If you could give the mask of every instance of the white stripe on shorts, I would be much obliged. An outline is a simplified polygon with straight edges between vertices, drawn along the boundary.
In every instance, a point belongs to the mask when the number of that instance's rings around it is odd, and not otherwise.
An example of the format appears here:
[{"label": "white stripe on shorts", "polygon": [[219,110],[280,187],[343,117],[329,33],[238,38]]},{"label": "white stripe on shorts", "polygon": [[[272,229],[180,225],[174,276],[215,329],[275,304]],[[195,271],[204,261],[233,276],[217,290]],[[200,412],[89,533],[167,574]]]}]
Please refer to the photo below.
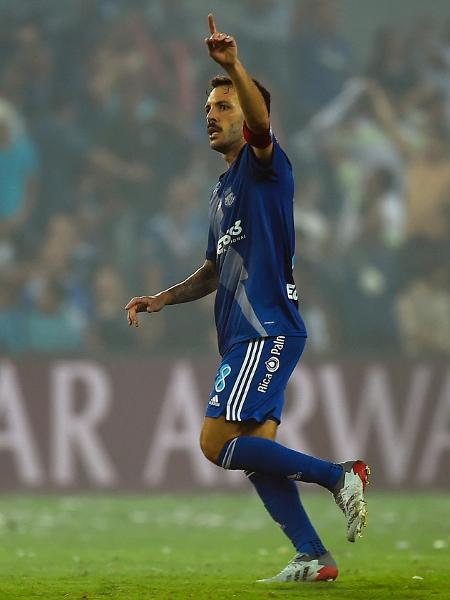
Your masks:
[{"label": "white stripe on shorts", "polygon": [[262,339],[261,342],[256,359],[254,363],[252,371],[249,378],[242,397],[237,414],[237,420],[240,421],[241,419],[241,412],[246,398],[248,393],[248,391],[254,376],[263,350],[264,344],[264,339]]},{"label": "white stripe on shorts", "polygon": [[237,416],[236,412],[245,386],[248,380],[248,378],[252,370],[255,359],[257,355],[260,342],[258,341],[253,344],[251,353],[245,372],[242,377],[240,383],[239,387],[237,391],[233,400],[231,415],[233,421],[237,420]]},{"label": "white stripe on shorts", "polygon": [[251,352],[255,344],[255,341],[251,341],[248,345],[246,354],[242,365],[231,392],[227,403],[226,414],[226,419],[231,421],[231,406],[233,399],[235,393],[240,383],[241,378],[244,374],[246,369],[247,363],[250,357]]},{"label": "white stripe on shorts", "polygon": [[[253,377],[257,368],[264,344],[264,339],[260,339],[250,342],[244,361],[232,391],[227,404],[227,420],[240,420],[240,413]],[[237,415],[238,405],[240,409]]]}]

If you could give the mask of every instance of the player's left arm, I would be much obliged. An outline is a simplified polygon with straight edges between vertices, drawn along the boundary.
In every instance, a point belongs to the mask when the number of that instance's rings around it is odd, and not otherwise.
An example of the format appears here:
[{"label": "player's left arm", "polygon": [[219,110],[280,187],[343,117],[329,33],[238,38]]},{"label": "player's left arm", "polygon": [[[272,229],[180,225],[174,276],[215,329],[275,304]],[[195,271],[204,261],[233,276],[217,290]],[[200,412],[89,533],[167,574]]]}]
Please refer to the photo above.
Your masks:
[{"label": "player's left arm", "polygon": [[223,67],[232,81],[242,109],[247,129],[245,138],[252,147],[257,158],[265,164],[269,164],[272,158],[273,144],[270,132],[270,117],[263,96],[237,57],[237,44],[233,37],[217,31],[213,16],[209,13],[208,20],[211,36],[205,39],[210,57]]}]

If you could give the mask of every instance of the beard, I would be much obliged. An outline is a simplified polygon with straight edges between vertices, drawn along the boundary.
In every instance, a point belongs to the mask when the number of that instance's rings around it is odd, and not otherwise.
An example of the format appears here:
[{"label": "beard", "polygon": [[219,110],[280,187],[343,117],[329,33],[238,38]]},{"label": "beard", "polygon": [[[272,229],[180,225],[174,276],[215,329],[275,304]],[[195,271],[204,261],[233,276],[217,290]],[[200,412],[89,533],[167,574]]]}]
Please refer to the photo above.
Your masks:
[{"label": "beard", "polygon": [[238,146],[240,146],[244,140],[243,135],[243,122],[238,122],[231,125],[226,133],[224,133],[223,128],[220,132],[220,138],[216,140],[214,139],[210,140],[210,148],[213,150],[222,154],[226,154],[228,153]]}]

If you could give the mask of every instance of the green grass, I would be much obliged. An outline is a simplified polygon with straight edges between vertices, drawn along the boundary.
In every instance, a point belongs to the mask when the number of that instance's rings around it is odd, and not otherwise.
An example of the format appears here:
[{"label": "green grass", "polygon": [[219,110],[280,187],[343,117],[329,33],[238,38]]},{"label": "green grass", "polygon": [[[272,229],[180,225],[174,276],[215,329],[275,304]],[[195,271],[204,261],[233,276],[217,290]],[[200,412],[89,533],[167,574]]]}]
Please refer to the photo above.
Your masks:
[{"label": "green grass", "polygon": [[247,495],[72,497],[0,497],[0,600],[44,598],[48,600],[92,600],[97,599],[146,600],[156,598],[168,600],[305,598],[321,600],[326,599],[446,599],[450,598],[450,500],[446,495],[369,495],[369,525],[366,535],[355,544],[346,542],[344,519],[327,493],[305,494],[305,503],[324,540],[338,562],[341,574],[335,583],[268,585],[255,584],[256,579],[273,575],[285,565],[293,553],[285,537],[270,520],[255,496]]}]

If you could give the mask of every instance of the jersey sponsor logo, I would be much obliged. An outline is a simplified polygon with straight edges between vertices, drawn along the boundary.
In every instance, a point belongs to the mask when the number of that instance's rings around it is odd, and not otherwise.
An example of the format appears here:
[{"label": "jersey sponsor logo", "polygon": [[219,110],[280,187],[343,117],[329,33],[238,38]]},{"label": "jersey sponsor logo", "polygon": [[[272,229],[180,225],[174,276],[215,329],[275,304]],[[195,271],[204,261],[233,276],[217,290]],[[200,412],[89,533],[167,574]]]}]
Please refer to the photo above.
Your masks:
[{"label": "jersey sponsor logo", "polygon": [[216,395],[212,397],[209,401],[209,405],[216,407],[220,407],[220,403],[217,393]]},{"label": "jersey sponsor logo", "polygon": [[258,391],[262,393],[266,393],[272,379],[273,375],[270,373],[266,373],[262,380],[258,386]]},{"label": "jersey sponsor logo", "polygon": [[229,189],[225,191],[224,196],[224,203],[226,207],[230,207],[234,202],[236,198],[230,187]]},{"label": "jersey sponsor logo", "polygon": [[298,300],[298,295],[295,284],[287,284],[286,288],[287,290],[287,295],[289,299],[296,301]]},{"label": "jersey sponsor logo", "polygon": [[283,349],[284,348],[285,340],[286,339],[284,335],[280,335],[273,339],[273,346],[271,350],[271,355],[273,355],[280,356]]},{"label": "jersey sponsor logo", "polygon": [[217,392],[221,392],[225,389],[226,383],[226,377],[230,374],[232,370],[229,364],[223,364],[220,368],[216,377],[215,382],[215,391]]},{"label": "jersey sponsor logo", "polygon": [[273,339],[272,343],[272,347],[270,351],[270,355],[271,355],[265,363],[266,369],[267,371],[263,378],[259,384],[257,390],[261,393],[266,393],[272,380],[274,373],[279,369],[280,363],[280,357],[285,344],[285,336],[281,335]]},{"label": "jersey sponsor logo", "polygon": [[270,373],[273,373],[277,371],[279,367],[279,359],[276,357],[270,357],[265,363],[267,371]]},{"label": "jersey sponsor logo", "polygon": [[238,241],[245,238],[245,235],[241,235],[243,230],[241,224],[241,220],[237,220],[232,227],[230,227],[224,235],[220,237],[217,243],[217,255],[220,255],[226,251],[229,245]]}]

